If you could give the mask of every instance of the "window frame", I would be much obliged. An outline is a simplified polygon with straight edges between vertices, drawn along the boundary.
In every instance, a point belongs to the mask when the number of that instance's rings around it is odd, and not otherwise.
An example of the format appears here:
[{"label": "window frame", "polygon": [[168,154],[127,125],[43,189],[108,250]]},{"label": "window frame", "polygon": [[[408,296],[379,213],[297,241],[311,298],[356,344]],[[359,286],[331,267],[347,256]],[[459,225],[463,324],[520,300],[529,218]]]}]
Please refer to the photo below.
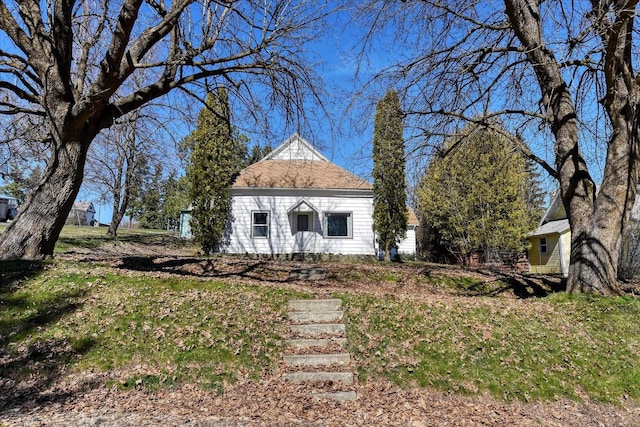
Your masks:
[{"label": "window frame", "polygon": [[547,237],[540,237],[539,240],[539,248],[540,254],[548,254],[549,246],[548,240]]},{"label": "window frame", "polygon": [[[353,239],[353,212],[345,211],[329,211],[323,213],[323,237],[329,239]],[[328,218],[332,215],[343,215],[347,216],[347,236],[335,236],[329,235]]]},{"label": "window frame", "polygon": [[[271,215],[270,211],[260,210],[256,210],[251,212],[251,239],[270,239],[270,223]],[[266,219],[265,224],[256,224],[256,214],[266,214]],[[261,227],[266,228],[266,235],[256,235],[255,230],[256,227]]]}]

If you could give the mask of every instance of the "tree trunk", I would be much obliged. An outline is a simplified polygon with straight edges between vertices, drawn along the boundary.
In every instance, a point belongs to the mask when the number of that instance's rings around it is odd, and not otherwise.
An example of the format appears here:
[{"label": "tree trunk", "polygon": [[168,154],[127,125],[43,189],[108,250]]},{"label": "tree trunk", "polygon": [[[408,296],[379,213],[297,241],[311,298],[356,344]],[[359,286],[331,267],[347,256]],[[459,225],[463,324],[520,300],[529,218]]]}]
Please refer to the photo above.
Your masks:
[{"label": "tree trunk", "polygon": [[56,150],[51,157],[41,180],[36,188],[30,193],[16,218],[0,236],[0,259],[42,259],[53,254],[55,244],[70,212],[81,185],[88,144],[80,141],[57,145],[62,148]]},{"label": "tree trunk", "polygon": [[114,208],[110,224],[107,232],[107,236],[114,237],[116,237],[117,233],[117,230],[121,222],[124,215],[123,214],[114,204]]},{"label": "tree trunk", "polygon": [[571,261],[569,267],[569,273],[567,281],[567,292],[593,293],[603,295],[613,295],[622,294],[617,282],[617,262],[620,244],[620,233],[610,230],[585,229],[572,231],[571,254]]},{"label": "tree trunk", "polygon": [[[111,237],[115,237],[117,235],[117,231],[125,214],[128,205],[130,194],[130,187],[129,182],[126,182],[124,190],[124,194],[121,198],[121,191],[114,192],[113,212],[107,235]],[[129,177],[129,174],[126,175]]]}]

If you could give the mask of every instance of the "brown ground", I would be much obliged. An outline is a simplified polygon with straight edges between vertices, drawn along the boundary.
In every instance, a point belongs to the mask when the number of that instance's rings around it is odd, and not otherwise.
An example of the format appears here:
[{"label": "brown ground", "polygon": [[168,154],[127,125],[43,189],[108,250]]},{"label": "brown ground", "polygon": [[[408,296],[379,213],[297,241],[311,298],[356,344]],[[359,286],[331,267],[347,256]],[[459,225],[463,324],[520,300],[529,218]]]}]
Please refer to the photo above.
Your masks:
[{"label": "brown ground", "polygon": [[[51,426],[171,426],[175,425],[206,426],[640,426],[640,406],[636,401],[620,407],[587,402],[579,403],[567,400],[537,403],[505,403],[487,395],[465,396],[421,388],[401,389],[389,383],[368,381],[355,387],[359,398],[353,402],[328,402],[309,397],[306,387],[286,384],[276,372],[258,382],[242,380],[226,389],[222,397],[188,384],[178,389],[151,393],[140,391],[122,391],[89,385],[105,383],[99,375],[88,372],[64,377],[36,398],[13,403],[0,412],[0,425]],[[563,287],[558,279],[481,271],[461,271],[440,266],[329,262],[315,263],[234,258],[229,257],[204,260],[191,256],[186,249],[168,250],[161,246],[119,245],[94,251],[82,250],[61,256],[83,262],[98,261],[125,274],[137,274],[154,276],[217,277],[232,281],[301,290],[325,297],[336,291],[393,295],[400,298],[469,298],[473,295],[499,295],[505,304],[518,304],[523,298],[545,295]],[[420,276],[443,277],[457,274],[476,275],[484,284],[464,292],[420,283]],[[328,273],[330,279],[316,282],[288,280],[291,267],[321,265]],[[397,280],[372,282],[370,278],[393,273]]]}]

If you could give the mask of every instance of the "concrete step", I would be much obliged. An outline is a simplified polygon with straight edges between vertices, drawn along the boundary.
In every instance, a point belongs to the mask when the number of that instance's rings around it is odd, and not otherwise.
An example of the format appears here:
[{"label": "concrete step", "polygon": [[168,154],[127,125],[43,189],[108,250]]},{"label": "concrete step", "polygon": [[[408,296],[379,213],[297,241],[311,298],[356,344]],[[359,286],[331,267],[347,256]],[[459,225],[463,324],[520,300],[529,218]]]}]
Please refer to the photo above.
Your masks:
[{"label": "concrete step", "polygon": [[343,319],[343,311],[339,310],[334,311],[296,311],[288,312],[288,317],[292,322],[303,323],[310,323],[337,322]]},{"label": "concrete step", "polygon": [[290,300],[288,304],[291,311],[333,311],[338,310],[341,306],[343,302],[339,299],[309,299],[307,300]]},{"label": "concrete step", "polygon": [[296,339],[286,340],[287,346],[298,349],[302,349],[314,347],[325,347],[335,343],[340,345],[344,347],[347,342],[347,338],[343,338],[335,337],[337,338],[317,339]]},{"label": "concrete step", "polygon": [[286,380],[294,382],[317,382],[324,381],[341,382],[345,384],[353,384],[354,376],[351,372],[323,372],[296,372],[285,375]]},{"label": "concrete step", "polygon": [[289,276],[289,280],[324,280],[326,276],[326,272],[324,269],[316,267],[309,268],[298,268],[292,269]]},{"label": "concrete step", "polygon": [[320,399],[326,399],[342,401],[352,401],[357,399],[357,395],[355,391],[344,391],[340,392],[332,392],[316,393],[312,393],[313,396]]},{"label": "concrete step", "polygon": [[324,366],[346,364],[350,361],[350,353],[338,353],[336,354],[316,354],[294,355],[284,355],[283,360],[288,364],[294,366]]},{"label": "concrete step", "polygon": [[344,335],[346,330],[344,324],[337,324],[332,323],[328,324],[312,324],[290,325],[291,331],[300,336],[311,338],[320,337],[324,335],[328,335],[339,336]]}]

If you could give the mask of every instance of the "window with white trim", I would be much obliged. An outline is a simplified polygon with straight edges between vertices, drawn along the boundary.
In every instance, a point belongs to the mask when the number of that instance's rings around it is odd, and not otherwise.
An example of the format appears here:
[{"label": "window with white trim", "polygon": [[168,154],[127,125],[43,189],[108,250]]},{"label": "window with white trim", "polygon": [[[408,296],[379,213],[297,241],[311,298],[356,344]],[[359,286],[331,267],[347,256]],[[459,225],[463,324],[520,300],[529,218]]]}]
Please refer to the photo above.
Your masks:
[{"label": "window with white trim", "polygon": [[349,212],[328,212],[324,214],[324,236],[328,238],[352,238],[352,214]]},{"label": "window with white trim", "polygon": [[251,238],[269,238],[269,232],[270,224],[269,220],[270,214],[268,211],[253,211],[252,214],[252,231]]},{"label": "window with white trim", "polygon": [[548,252],[548,245],[547,238],[545,237],[541,237],[539,241],[539,249],[541,254],[547,254]]}]

